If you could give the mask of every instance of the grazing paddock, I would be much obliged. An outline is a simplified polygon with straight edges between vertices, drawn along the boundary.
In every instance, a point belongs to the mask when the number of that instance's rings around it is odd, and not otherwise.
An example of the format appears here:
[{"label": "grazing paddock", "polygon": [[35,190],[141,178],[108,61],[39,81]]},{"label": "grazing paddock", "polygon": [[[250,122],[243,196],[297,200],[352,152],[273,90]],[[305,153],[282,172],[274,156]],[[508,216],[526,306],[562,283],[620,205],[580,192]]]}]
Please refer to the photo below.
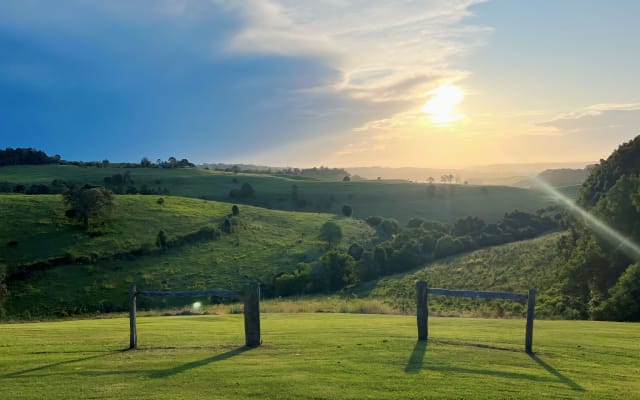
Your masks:
[{"label": "grazing paddock", "polygon": [[527,355],[522,348],[522,320],[430,318],[429,342],[416,342],[416,316],[332,314],[262,314],[262,347],[244,348],[243,315],[221,315],[138,318],[139,350],[126,351],[130,326],[126,318],[0,325],[0,386],[2,399],[183,399],[204,398],[325,399],[518,398],[640,399],[640,330],[638,324],[579,321],[536,321],[535,355]]}]

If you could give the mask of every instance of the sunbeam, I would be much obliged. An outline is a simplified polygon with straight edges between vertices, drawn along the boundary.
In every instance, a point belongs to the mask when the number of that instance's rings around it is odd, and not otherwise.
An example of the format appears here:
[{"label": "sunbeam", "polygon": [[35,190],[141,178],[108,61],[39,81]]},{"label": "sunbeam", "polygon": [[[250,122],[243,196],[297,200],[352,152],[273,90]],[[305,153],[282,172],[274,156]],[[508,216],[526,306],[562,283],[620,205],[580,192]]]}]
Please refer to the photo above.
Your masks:
[{"label": "sunbeam", "polygon": [[535,182],[537,186],[552,196],[566,206],[569,211],[575,215],[582,217],[592,228],[596,233],[611,244],[618,247],[622,251],[630,257],[636,260],[640,260],[640,246],[610,226],[579,206],[572,200],[535,175],[528,178]]}]

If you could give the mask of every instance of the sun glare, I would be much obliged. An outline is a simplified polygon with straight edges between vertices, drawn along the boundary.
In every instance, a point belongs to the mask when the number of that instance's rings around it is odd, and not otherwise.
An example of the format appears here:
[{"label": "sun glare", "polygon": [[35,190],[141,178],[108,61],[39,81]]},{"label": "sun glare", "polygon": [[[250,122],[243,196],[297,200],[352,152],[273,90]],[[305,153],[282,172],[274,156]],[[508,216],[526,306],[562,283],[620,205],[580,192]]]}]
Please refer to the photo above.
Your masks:
[{"label": "sun glare", "polygon": [[456,106],[463,100],[464,94],[460,88],[449,84],[445,84],[430,92],[431,98],[421,109],[425,114],[427,114],[432,123],[440,125],[447,124],[460,120],[464,118],[464,114],[458,112]]}]

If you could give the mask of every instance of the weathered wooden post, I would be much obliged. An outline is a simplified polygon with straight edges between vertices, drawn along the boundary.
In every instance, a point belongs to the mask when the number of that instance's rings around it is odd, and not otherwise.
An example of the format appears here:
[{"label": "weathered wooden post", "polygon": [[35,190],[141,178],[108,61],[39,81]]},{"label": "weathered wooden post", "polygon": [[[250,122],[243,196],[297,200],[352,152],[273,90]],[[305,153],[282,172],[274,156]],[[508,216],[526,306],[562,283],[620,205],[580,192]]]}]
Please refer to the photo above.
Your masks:
[{"label": "weathered wooden post", "polygon": [[137,349],[137,343],[136,320],[136,286],[132,285],[130,288],[130,312],[129,316],[130,320],[130,345],[129,349]]},{"label": "weathered wooden post", "polygon": [[426,341],[428,337],[428,286],[427,282],[423,281],[418,281],[416,284],[417,315],[418,337],[418,341]]},{"label": "weathered wooden post", "polygon": [[527,319],[526,324],[525,345],[525,349],[526,353],[531,354],[533,353],[532,349],[533,333],[533,325],[535,314],[536,293],[536,289],[529,289],[528,296]]},{"label": "weathered wooden post", "polygon": [[244,289],[244,322],[245,330],[246,346],[251,347],[255,347],[260,346],[261,342],[260,331],[260,286],[258,282],[253,282]]}]

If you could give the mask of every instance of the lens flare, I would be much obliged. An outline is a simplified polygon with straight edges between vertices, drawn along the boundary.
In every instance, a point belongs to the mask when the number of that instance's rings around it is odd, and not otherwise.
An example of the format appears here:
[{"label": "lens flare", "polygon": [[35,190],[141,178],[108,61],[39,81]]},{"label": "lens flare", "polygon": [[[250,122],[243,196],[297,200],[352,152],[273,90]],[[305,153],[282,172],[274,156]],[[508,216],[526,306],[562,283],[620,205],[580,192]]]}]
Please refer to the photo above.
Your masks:
[{"label": "lens flare", "polygon": [[636,260],[640,260],[640,246],[610,226],[579,206],[572,200],[541,179],[535,176],[528,177],[541,189],[563,204],[573,214],[577,216],[582,217],[589,227],[598,235],[608,242],[613,245],[630,257]]}]

